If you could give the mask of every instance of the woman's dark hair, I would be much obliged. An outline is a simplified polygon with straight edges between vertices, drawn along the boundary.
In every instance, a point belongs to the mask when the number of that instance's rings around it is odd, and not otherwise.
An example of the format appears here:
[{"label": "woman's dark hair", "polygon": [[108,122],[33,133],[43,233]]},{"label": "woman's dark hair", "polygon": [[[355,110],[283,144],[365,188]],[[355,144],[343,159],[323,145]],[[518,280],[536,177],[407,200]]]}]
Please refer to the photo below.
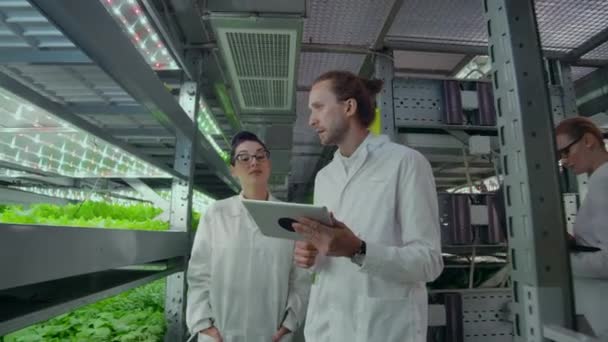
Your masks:
[{"label": "woman's dark hair", "polygon": [[600,147],[605,150],[605,146],[603,140],[603,135],[601,131],[595,124],[593,121],[585,117],[578,116],[562,120],[557,126],[555,130],[556,135],[563,134],[567,135],[573,140],[581,138],[584,134],[588,133],[592,135],[599,143]]},{"label": "woman's dark hair", "polygon": [[373,121],[375,116],[374,108],[375,104],[373,97],[380,92],[383,84],[383,80],[371,79],[371,80],[362,78],[348,71],[329,71],[319,76],[313,83],[313,85],[322,81],[328,80],[332,80],[332,89],[338,100],[345,101],[351,98],[357,102],[357,117],[362,126],[369,127]]},{"label": "woman's dark hair", "polygon": [[235,157],[237,147],[242,143],[248,141],[253,141],[259,143],[263,147],[265,151],[269,152],[266,146],[254,133],[247,131],[240,131],[234,135],[231,141],[230,162],[231,166],[235,164]]}]

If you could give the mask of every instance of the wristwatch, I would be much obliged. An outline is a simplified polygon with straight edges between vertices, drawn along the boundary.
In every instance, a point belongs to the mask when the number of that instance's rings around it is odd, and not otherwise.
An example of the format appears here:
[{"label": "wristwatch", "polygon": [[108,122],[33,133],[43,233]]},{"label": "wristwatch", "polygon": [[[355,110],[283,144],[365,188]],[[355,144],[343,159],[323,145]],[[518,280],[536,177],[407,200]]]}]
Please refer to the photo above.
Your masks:
[{"label": "wristwatch", "polygon": [[358,250],[350,257],[351,261],[361,267],[363,264],[366,254],[366,245],[365,241],[361,240],[361,244]]}]

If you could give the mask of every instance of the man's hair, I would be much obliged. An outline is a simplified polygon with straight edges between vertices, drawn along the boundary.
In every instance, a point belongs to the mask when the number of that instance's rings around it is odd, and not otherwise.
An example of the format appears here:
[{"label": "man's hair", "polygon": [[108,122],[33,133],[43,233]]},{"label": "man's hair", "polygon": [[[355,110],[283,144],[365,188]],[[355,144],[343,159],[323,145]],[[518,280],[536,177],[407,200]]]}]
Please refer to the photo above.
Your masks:
[{"label": "man's hair", "polygon": [[603,150],[607,150],[606,149],[603,139],[603,135],[600,129],[595,125],[593,121],[585,117],[577,116],[560,121],[555,130],[556,135],[564,134],[568,136],[573,140],[576,139],[580,139],[584,134],[588,133],[592,135],[598,142],[600,146]]},{"label": "man's hair", "polygon": [[248,141],[253,141],[259,143],[263,147],[266,152],[269,152],[266,146],[254,133],[247,131],[240,131],[234,135],[231,141],[230,162],[231,166],[235,164],[236,150],[241,143]]},{"label": "man's hair", "polygon": [[364,127],[369,127],[373,121],[375,116],[375,102],[372,98],[382,90],[383,81],[374,79],[371,80],[362,78],[348,71],[329,71],[319,76],[313,83],[313,85],[326,80],[330,80],[333,92],[338,100],[345,101],[351,98],[357,102],[357,118]]}]

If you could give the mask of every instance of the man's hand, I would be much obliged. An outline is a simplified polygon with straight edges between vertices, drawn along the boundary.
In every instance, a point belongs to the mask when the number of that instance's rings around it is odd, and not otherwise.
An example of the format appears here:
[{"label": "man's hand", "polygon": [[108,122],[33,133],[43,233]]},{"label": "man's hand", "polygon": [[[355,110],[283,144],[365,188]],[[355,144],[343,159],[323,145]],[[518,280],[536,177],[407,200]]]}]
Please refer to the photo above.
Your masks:
[{"label": "man's hand", "polygon": [[314,245],[306,241],[296,241],[295,245],[294,254],[294,261],[297,266],[303,268],[308,268],[312,267],[315,263],[316,258],[318,251],[314,246]]},{"label": "man's hand", "polygon": [[216,341],[214,342],[223,342],[223,340],[219,331],[217,328],[212,326],[199,332],[202,334],[204,334],[211,337]]},{"label": "man's hand", "polygon": [[272,336],[272,342],[279,342],[283,336],[288,334],[292,332],[287,328],[283,326],[281,326],[279,330]]},{"label": "man's hand", "polygon": [[328,226],[316,221],[305,218],[297,219],[298,223],[292,225],[296,232],[302,235],[306,241],[313,245],[317,249],[319,253],[330,256],[339,256],[350,257],[356,253],[361,244],[361,240],[343,223],[335,219],[332,214],[333,226]]}]

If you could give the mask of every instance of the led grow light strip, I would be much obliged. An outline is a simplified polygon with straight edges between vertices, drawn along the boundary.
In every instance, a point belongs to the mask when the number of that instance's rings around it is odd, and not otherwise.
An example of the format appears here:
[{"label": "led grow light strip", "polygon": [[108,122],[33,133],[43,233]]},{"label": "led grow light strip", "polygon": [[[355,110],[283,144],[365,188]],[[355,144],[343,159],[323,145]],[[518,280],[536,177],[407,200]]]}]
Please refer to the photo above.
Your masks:
[{"label": "led grow light strip", "polygon": [[211,111],[203,99],[201,98],[199,101],[199,110],[198,121],[197,125],[199,130],[203,135],[206,138],[222,159],[227,160],[229,157],[227,152],[222,150],[213,136],[221,136],[224,140],[225,138],[217,123]]},{"label": "led grow light strip", "polygon": [[[0,87],[0,113],[8,113],[10,118],[7,122],[14,124],[17,131],[0,134],[0,159],[36,170],[50,172],[69,177],[111,177],[160,178],[172,178],[169,174],[102,140],[81,130],[20,98]],[[28,132],[22,133],[18,132],[19,128],[29,129],[36,128],[42,131],[46,128],[53,129],[62,128],[75,133],[44,133]]]},{"label": "led grow light strip", "polygon": [[158,33],[152,25],[145,12],[136,0],[100,0],[109,13],[114,17],[123,30],[129,37],[135,47],[150,66],[155,70],[177,70],[179,68],[176,62],[161,39]]}]

